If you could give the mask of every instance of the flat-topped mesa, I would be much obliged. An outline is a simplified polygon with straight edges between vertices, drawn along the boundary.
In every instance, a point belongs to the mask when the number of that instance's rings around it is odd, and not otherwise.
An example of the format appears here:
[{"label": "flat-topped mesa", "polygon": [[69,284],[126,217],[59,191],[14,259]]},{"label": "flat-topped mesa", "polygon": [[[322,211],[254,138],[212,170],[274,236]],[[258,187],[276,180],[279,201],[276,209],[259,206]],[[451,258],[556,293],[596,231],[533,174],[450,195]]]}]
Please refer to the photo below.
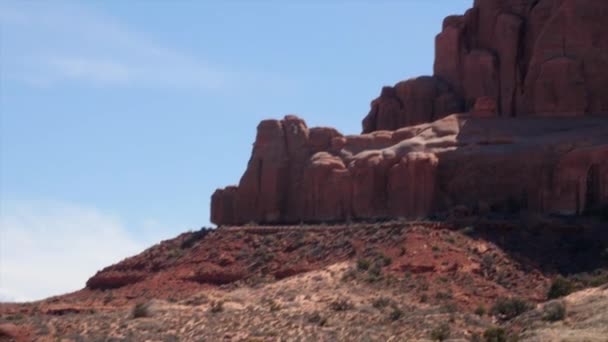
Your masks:
[{"label": "flat-topped mesa", "polygon": [[502,211],[525,210],[566,214],[577,214],[590,209],[608,204],[608,124],[604,118],[569,118],[513,119],[497,117],[487,113],[493,110],[493,101],[478,102],[478,113],[450,115],[437,121],[392,131],[378,131],[367,134],[344,136],[332,128],[308,128],[302,119],[290,115],[281,120],[267,120],[260,123],[251,159],[239,185],[217,190],[212,196],[211,221],[219,225],[238,225],[254,222],[261,224],[312,222],[339,222],[383,218],[419,218],[461,206]]},{"label": "flat-topped mesa", "polygon": [[471,110],[479,97],[490,97],[496,101],[498,114],[505,117],[522,116],[576,116],[593,115],[608,116],[608,26],[605,22],[608,17],[608,1],[570,0],[476,0],[473,8],[460,16],[449,16],[444,20],[442,32],[436,36],[434,76],[408,80],[383,89],[380,96],[372,102],[370,112],[363,121],[363,133],[394,129],[435,120],[453,113]]}]

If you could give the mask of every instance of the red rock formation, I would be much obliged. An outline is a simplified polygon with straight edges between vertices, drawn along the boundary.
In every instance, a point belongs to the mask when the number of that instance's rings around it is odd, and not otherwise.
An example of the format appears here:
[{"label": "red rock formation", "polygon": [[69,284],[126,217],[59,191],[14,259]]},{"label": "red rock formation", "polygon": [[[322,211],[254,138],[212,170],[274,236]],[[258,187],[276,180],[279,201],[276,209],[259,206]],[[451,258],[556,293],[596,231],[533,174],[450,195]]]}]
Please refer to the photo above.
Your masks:
[{"label": "red rock formation", "polygon": [[604,25],[608,12],[608,1],[568,0],[478,0],[465,15],[448,17],[444,20],[442,32],[436,36],[434,76],[399,83],[394,87],[385,87],[379,97],[372,102],[370,112],[363,122],[363,133],[379,130],[393,130],[401,127],[432,121],[449,114],[471,109],[479,97],[492,97],[496,102],[501,116],[555,116],[608,115],[608,25]]},{"label": "red rock formation", "polygon": [[[363,134],[344,136],[332,128],[308,128],[302,120],[294,116],[260,122],[251,160],[238,186],[219,190],[212,197],[212,222],[219,224],[319,222],[398,217],[415,218],[458,207],[510,211],[525,209],[536,211],[575,214],[608,202],[608,41],[608,1],[570,0],[478,0],[464,15],[447,17],[436,40],[434,76],[414,78],[383,89],[380,96],[371,103],[371,110],[363,121]],[[471,114],[450,114],[466,111]]]},{"label": "red rock formation", "polygon": [[[456,207],[474,208],[482,206],[501,211],[527,210],[575,215],[595,206],[608,204],[608,122],[603,118],[530,118],[518,119],[487,116],[495,107],[493,100],[481,98],[476,105],[480,113],[452,115],[431,123],[389,131],[381,131],[355,136],[343,136],[334,130],[307,128],[303,121],[292,116],[280,121],[267,121],[259,126],[252,158],[239,186],[216,191],[212,198],[212,222],[219,224],[323,222],[399,217],[418,218]],[[302,138],[296,148],[288,149],[289,135]],[[278,144],[274,150],[271,146],[268,142]],[[322,146],[326,147],[326,151],[317,151]],[[303,165],[301,169],[289,167]]]}]

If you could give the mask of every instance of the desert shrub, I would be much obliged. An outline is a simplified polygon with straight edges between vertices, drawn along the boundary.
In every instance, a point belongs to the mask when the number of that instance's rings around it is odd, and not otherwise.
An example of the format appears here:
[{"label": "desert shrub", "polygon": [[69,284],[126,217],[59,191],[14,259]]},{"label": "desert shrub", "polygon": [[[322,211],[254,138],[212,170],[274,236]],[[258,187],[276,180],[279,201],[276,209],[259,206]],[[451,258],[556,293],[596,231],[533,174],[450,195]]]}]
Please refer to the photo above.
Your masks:
[{"label": "desert shrub", "polygon": [[149,307],[149,303],[137,303],[133,308],[131,314],[132,314],[132,318],[136,319],[137,318],[150,317],[151,313]]},{"label": "desert shrub", "polygon": [[363,259],[357,259],[357,269],[360,271],[365,271],[369,269],[371,264],[369,260],[361,258]]},{"label": "desert shrub", "polygon": [[566,316],[566,308],[565,303],[561,302],[551,302],[546,305],[543,309],[543,320],[547,321],[552,322],[563,320]]},{"label": "desert shrub", "polygon": [[569,280],[564,277],[558,276],[552,283],[548,291],[547,296],[548,299],[553,299],[565,296],[569,294],[574,291],[574,284]]},{"label": "desert shrub", "polygon": [[390,303],[391,302],[389,298],[385,297],[380,297],[375,299],[374,299],[372,303],[373,307],[377,309],[382,309],[388,306]]},{"label": "desert shrub", "polygon": [[430,334],[430,338],[434,341],[443,341],[449,338],[450,336],[451,330],[449,326],[449,325],[445,323],[433,329]]},{"label": "desert shrub", "polygon": [[608,283],[608,271],[604,269],[598,269],[593,272],[587,273],[587,272],[574,275],[569,278],[573,281],[580,285],[580,287],[596,287]]},{"label": "desert shrub", "polygon": [[195,245],[198,241],[202,240],[208,233],[212,231],[212,229],[210,228],[204,228],[204,227],[199,230],[191,233],[183,240],[180,246],[181,249],[185,249],[190,248]]},{"label": "desert shrub", "polygon": [[208,297],[204,294],[198,294],[187,299],[183,302],[185,305],[194,306],[198,306],[206,303],[209,301]]},{"label": "desert shrub", "polygon": [[439,291],[435,294],[435,298],[438,300],[442,301],[449,300],[453,298],[453,295],[450,290],[446,291]]},{"label": "desert shrub", "polygon": [[484,341],[489,342],[507,342],[507,333],[504,328],[494,327],[493,327],[486,329],[483,335]]},{"label": "desert shrub", "polygon": [[281,310],[282,307],[281,306],[278,302],[272,299],[270,299],[266,301],[270,311],[273,312],[275,312]]},{"label": "desert shrub", "polygon": [[352,304],[346,299],[338,299],[330,303],[330,308],[335,311],[346,311],[352,308]]},{"label": "desert shrub", "polygon": [[261,247],[256,249],[252,255],[256,263],[263,264],[267,263],[273,260],[274,258],[274,254],[266,248],[265,247]]},{"label": "desert shrub", "polygon": [[366,280],[371,283],[371,282],[375,282],[380,280],[382,277],[382,271],[381,267],[377,264],[374,264],[369,268],[368,273]]},{"label": "desert shrub", "polygon": [[315,311],[310,315],[308,316],[307,320],[309,323],[316,324],[320,326],[325,326],[327,323],[327,318],[323,317],[320,313]]},{"label": "desert shrub", "polygon": [[533,307],[533,305],[527,301],[523,299],[517,298],[500,298],[495,304],[492,308],[492,313],[501,317],[508,320],[518,316],[527,311],[531,310]]},{"label": "desert shrub", "polygon": [[393,321],[399,320],[403,315],[403,311],[397,307],[393,307],[389,315],[389,318]]},{"label": "desert shrub", "polygon": [[218,313],[223,311],[224,309],[223,304],[225,303],[222,301],[214,301],[211,303],[210,312],[213,313]]},{"label": "desert shrub", "polygon": [[485,315],[486,311],[486,309],[483,305],[480,305],[475,309],[474,313],[479,316],[481,316]]},{"label": "desert shrub", "polygon": [[468,226],[460,230],[461,233],[465,235],[472,235],[474,234],[476,230],[475,227],[471,226]]},{"label": "desert shrub", "polygon": [[378,262],[380,266],[387,266],[391,264],[392,262],[392,258],[383,254],[379,254],[377,261],[377,264]]},{"label": "desert shrub", "polygon": [[349,268],[348,270],[343,273],[341,280],[344,282],[349,281],[355,279],[357,276],[357,271],[353,268]]}]

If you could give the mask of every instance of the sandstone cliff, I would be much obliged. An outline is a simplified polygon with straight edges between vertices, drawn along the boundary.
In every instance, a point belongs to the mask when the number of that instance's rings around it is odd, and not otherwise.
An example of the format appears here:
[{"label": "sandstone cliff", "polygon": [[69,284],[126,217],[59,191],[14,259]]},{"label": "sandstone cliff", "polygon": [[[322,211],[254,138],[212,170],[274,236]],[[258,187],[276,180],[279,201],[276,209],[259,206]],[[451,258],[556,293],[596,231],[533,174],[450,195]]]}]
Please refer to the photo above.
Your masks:
[{"label": "sandstone cliff", "polygon": [[419,218],[462,205],[479,211],[496,210],[503,211],[526,210],[567,214],[576,214],[608,202],[608,123],[603,118],[513,119],[494,117],[478,117],[473,114],[455,114],[432,123],[403,128],[395,131],[379,131],[367,134],[344,136],[329,128],[307,128],[304,121],[291,115],[279,120],[264,120],[259,126],[252,157],[239,185],[218,190],[213,194],[211,218],[214,223],[225,224],[342,221],[346,220],[396,217]]},{"label": "sandstone cliff", "polygon": [[251,159],[238,185],[218,190],[212,195],[211,220],[217,224],[322,222],[401,217],[418,218],[459,207],[480,212],[528,210],[545,213],[576,214],[608,204],[608,48],[607,1],[561,0],[478,0],[465,15],[446,17],[441,34],[437,36],[434,76],[416,78],[383,88],[380,97],[372,102],[370,112],[363,121],[363,134],[345,136],[331,128],[308,128],[304,121],[295,116],[287,116],[282,120],[267,120],[260,123]]},{"label": "sandstone cliff", "polygon": [[488,97],[494,100],[500,115],[508,117],[539,116],[573,116],[596,115],[608,116],[608,25],[604,24],[608,13],[608,2],[588,0],[477,0],[472,8],[463,15],[446,17],[442,31],[436,38],[434,76],[411,79],[383,89],[380,96],[371,103],[371,110],[363,122],[363,133],[379,130],[390,130],[434,120],[453,113],[471,109],[479,97]]}]

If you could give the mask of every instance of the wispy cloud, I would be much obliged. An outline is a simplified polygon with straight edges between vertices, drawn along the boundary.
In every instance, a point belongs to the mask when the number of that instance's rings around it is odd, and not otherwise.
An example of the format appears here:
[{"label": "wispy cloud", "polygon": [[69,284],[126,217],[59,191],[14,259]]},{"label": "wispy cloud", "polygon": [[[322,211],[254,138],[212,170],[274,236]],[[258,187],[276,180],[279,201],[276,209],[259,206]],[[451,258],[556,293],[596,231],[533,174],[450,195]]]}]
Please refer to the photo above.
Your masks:
[{"label": "wispy cloud", "polygon": [[95,85],[123,85],[153,87],[177,87],[215,89],[224,87],[231,82],[239,79],[235,73],[223,66],[213,64],[198,57],[187,54],[151,41],[150,37],[138,33],[113,18],[86,7],[82,3],[60,2],[27,2],[3,1],[0,5],[0,25],[2,26],[1,49],[2,56],[1,61],[4,77],[37,86],[49,86],[66,82],[83,82]]},{"label": "wispy cloud", "polygon": [[19,202],[3,202],[0,217],[0,300],[20,301],[35,300],[76,290],[84,287],[86,280],[98,270],[131,255],[141,252],[145,247],[158,241],[160,236],[136,237],[131,235],[120,218],[100,211],[94,208],[65,203],[38,201],[23,201]]}]

